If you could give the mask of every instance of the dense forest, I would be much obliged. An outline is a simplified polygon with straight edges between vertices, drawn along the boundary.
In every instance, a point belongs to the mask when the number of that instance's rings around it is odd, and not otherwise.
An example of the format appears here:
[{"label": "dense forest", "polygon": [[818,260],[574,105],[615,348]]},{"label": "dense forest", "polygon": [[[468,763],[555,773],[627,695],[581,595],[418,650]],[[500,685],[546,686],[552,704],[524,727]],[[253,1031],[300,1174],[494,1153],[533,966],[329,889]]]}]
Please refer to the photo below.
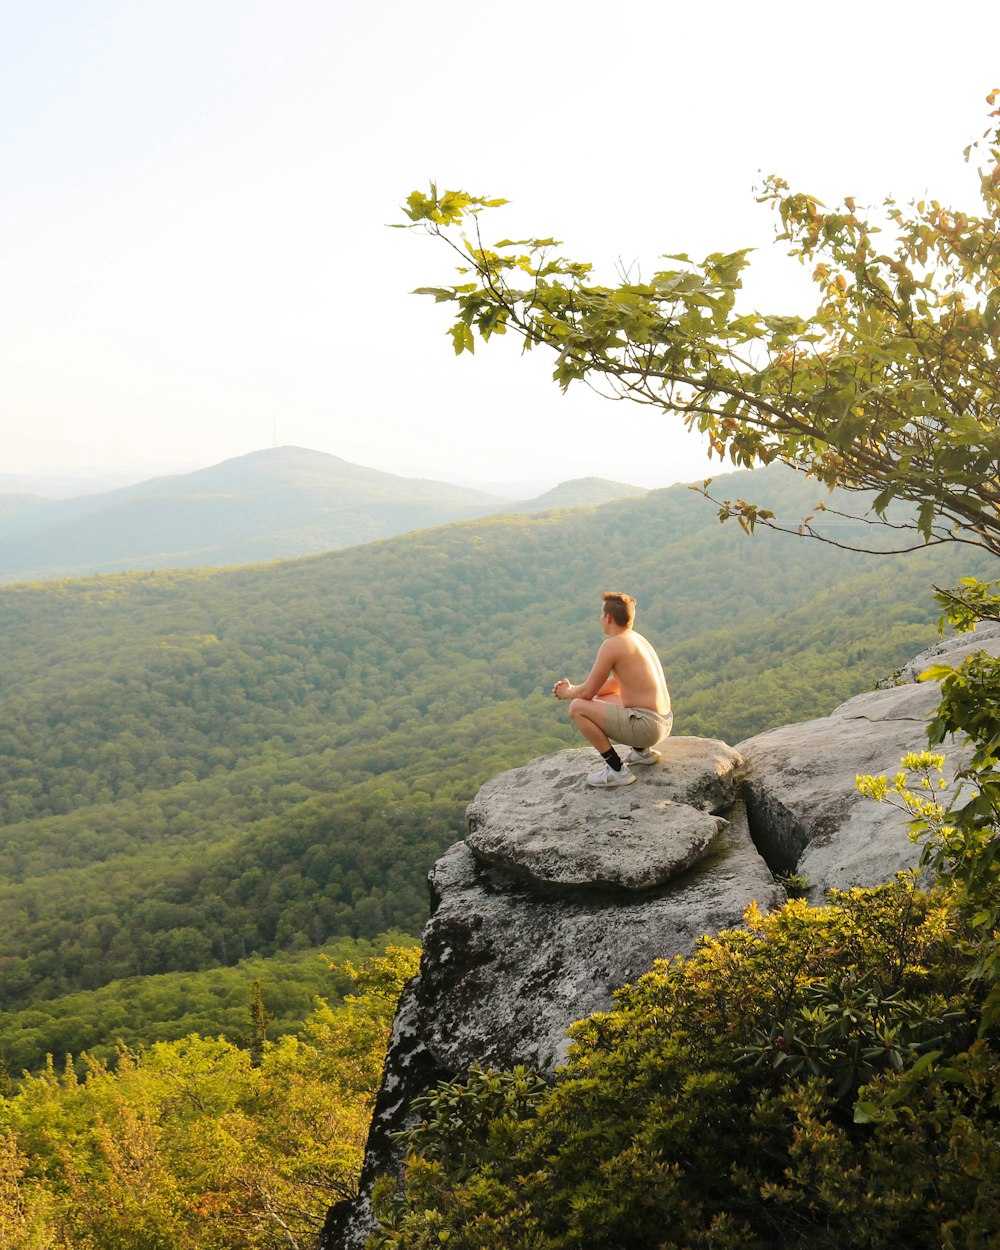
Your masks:
[{"label": "dense forest", "polygon": [[[139,573],[0,589],[0,819],[0,1037],[19,1038],[16,1063],[36,1068],[48,1050],[78,1049],[80,1036],[39,1024],[31,1057],[18,1011],[129,978],[230,966],[255,956],[304,951],[343,937],[370,938],[389,930],[418,934],[426,909],[424,875],[440,851],[463,834],[463,808],[485,778],[528,757],[577,743],[564,714],[547,693],[555,676],[584,674],[599,637],[596,618],[601,589],[628,588],[640,603],[639,626],[657,642],[675,697],[676,732],[717,736],[732,742],[777,724],[823,714],[933,640],[930,555],[866,557],[764,531],[748,538],[684,486],[600,507],[462,523],[313,558],[231,570]],[[818,488],[783,471],[768,470],[726,481],[792,519],[813,506]],[[948,578],[948,562],[937,554],[932,576]],[[87,1047],[114,1041],[89,1029]]]},{"label": "dense forest", "polygon": [[22,1071],[43,1069],[47,1055],[72,1055],[76,1072],[83,1074],[91,1061],[113,1064],[122,1045],[137,1051],[152,1041],[176,1041],[193,1033],[223,1038],[235,1045],[247,1044],[252,1001],[258,995],[270,1019],[269,1036],[297,1035],[319,997],[337,1005],[353,984],[345,968],[377,957],[388,945],[400,950],[417,948],[417,939],[401,933],[388,933],[373,939],[342,939],[303,952],[249,957],[234,965],[219,965],[197,972],[188,971],[128,977],[91,990],[82,990],[50,999],[34,1000],[28,1008],[0,1014],[0,1083],[17,1080]]},{"label": "dense forest", "polygon": [[7,1098],[0,1089],[0,1245],[6,1250],[52,1250],[56,1247],[102,1250],[259,1250],[281,1246],[299,1250],[315,1246],[329,1203],[354,1191],[374,1095],[400,987],[416,969],[416,952],[392,947],[383,955],[340,970],[351,991],[335,1002],[321,999],[308,1012],[297,1034],[269,1040],[267,1010],[257,1009],[245,1044],[191,1034],[143,1048],[119,1046],[113,1067],[92,1055],[81,1072],[49,1064]]}]

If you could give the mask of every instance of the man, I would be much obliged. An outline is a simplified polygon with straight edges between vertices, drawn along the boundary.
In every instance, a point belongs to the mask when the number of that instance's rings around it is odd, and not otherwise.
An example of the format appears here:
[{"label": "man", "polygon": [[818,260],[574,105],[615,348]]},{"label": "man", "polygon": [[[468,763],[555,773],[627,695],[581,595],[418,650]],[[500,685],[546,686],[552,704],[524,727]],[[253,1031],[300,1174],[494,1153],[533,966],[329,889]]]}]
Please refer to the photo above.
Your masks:
[{"label": "man", "polygon": [[[603,757],[604,767],[585,778],[588,785],[599,787],[623,786],[637,780],[627,764],[653,764],[659,757],[652,747],[671,732],[672,720],[670,698],[660,660],[650,643],[633,629],[635,600],[629,595],[609,591],[602,596],[601,624],[606,638],[599,649],[591,673],[582,684],[573,686],[566,677],[554,683],[553,694],[559,700],[571,700],[569,714],[574,724]],[[612,744],[612,740],[632,747],[624,763]]]}]

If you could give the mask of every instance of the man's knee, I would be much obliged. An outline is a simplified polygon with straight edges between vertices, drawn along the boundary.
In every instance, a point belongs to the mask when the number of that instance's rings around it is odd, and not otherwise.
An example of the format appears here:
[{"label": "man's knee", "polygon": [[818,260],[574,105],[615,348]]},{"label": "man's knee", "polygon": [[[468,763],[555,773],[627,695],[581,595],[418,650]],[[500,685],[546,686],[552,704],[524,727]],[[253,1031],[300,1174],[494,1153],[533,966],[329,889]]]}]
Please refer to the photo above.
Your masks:
[{"label": "man's knee", "polygon": [[582,719],[592,719],[588,714],[590,705],[589,701],[577,698],[572,700],[569,707],[569,713],[570,719],[576,722]]}]

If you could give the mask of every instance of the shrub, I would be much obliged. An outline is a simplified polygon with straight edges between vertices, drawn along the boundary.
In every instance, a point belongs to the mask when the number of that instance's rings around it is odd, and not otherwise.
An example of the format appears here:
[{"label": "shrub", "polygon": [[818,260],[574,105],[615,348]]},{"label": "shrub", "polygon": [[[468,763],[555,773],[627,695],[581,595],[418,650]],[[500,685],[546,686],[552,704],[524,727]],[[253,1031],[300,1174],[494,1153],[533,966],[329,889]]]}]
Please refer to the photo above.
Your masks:
[{"label": "shrub", "polygon": [[[857,1248],[989,1246],[1000,1233],[996,1203],[1000,1156],[996,1093],[1000,1062],[988,1039],[973,1040],[981,1006],[977,984],[966,977],[975,953],[969,933],[942,893],[924,894],[907,875],[887,886],[838,894],[830,907],[812,908],[797,900],[766,917],[751,908],[746,927],[703,940],[691,958],[664,963],[618,995],[614,1009],[576,1024],[570,1060],[547,1090],[477,1073],[434,1097],[435,1114],[408,1134],[410,1153],[401,1190],[383,1181],[375,1203],[380,1224],[368,1244],[374,1250],[451,1246],[479,1250],[697,1250]],[[461,1108],[459,1132],[446,1129],[451,1108]]]}]

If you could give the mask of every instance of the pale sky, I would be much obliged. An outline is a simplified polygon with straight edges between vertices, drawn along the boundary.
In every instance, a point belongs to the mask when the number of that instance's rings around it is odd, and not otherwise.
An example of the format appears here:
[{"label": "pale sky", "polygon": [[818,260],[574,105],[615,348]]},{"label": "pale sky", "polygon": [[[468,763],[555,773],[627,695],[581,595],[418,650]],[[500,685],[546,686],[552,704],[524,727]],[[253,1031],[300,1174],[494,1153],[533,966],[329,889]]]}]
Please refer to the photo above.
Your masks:
[{"label": "pale sky", "polygon": [[512,341],[456,360],[446,336],[449,310],[408,292],[451,280],[450,256],[431,240],[387,228],[407,194],[431,181],[513,201],[483,226],[492,237],[553,234],[610,280],[619,260],[651,270],[660,254],[760,246],[746,302],[777,312],[801,302],[801,271],[770,244],[772,217],[753,197],[762,174],[774,171],[821,199],[932,196],[972,208],[976,179],[961,150],[986,127],[985,93],[1000,83],[1000,4],[976,0],[958,7],[850,0],[824,6],[726,0],[700,5],[647,0],[478,3],[474,0],[127,0],[8,0],[0,6],[0,412],[3,474],[91,468],[152,472],[199,467],[279,443],[309,447],[392,472],[474,482],[604,476],[652,487],[706,475],[701,447],[671,418],[554,387],[547,355],[521,359]]}]

